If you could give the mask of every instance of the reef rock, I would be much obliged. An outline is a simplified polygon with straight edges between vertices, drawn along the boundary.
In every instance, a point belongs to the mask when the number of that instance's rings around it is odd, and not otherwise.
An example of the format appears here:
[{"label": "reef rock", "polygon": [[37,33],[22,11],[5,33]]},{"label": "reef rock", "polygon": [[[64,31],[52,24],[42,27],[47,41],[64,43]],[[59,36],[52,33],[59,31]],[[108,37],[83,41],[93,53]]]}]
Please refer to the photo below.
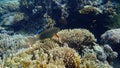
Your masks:
[{"label": "reef rock", "polygon": [[106,31],[105,33],[101,35],[101,42],[104,44],[109,44],[112,48],[114,50],[118,52],[119,55],[120,53],[120,28],[116,29],[114,29]]},{"label": "reef rock", "polygon": [[1,0],[0,2],[0,6],[1,12],[0,10],[0,15],[11,12],[19,10],[19,5],[20,5],[18,0]]},{"label": "reef rock", "polygon": [[104,43],[109,44],[113,45],[111,44],[118,44],[119,46],[120,42],[120,28],[118,29],[114,29],[106,31],[105,33],[101,35],[101,41]]}]

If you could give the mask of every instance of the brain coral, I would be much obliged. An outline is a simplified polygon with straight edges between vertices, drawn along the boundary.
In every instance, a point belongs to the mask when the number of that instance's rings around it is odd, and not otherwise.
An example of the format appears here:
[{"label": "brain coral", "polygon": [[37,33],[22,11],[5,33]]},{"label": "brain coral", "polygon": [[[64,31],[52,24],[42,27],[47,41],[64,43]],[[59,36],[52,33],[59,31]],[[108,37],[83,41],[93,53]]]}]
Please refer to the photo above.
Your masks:
[{"label": "brain coral", "polygon": [[93,42],[96,42],[96,40],[93,34],[87,30],[85,29],[64,29],[66,30],[62,30],[57,33],[57,34],[60,38],[60,41],[63,43],[67,43],[68,45],[69,46],[73,48],[77,48],[81,46],[79,45],[86,45]]}]

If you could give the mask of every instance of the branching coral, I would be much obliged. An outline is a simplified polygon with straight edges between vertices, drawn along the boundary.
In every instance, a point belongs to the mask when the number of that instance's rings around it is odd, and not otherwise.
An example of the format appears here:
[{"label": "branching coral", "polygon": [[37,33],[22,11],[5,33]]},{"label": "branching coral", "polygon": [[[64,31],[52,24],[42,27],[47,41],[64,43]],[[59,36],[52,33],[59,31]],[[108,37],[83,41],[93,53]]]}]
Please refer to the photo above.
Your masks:
[{"label": "branching coral", "polygon": [[40,51],[44,52],[43,51],[47,52],[47,51],[52,49],[56,47],[59,47],[59,45],[53,41],[49,39],[44,39],[46,40],[40,40],[42,41],[38,40],[40,41],[35,41],[37,42],[29,47],[31,48],[27,48],[16,53],[15,56],[22,56],[22,54],[23,52],[29,55],[34,53],[34,51],[38,51],[36,50]]},{"label": "branching coral", "polygon": [[[21,18],[19,19],[15,19],[20,17],[16,17],[13,21],[13,16],[8,16],[8,18],[4,19],[2,23],[5,23],[6,21],[6,25],[10,24],[11,25],[14,27],[9,27],[14,29],[16,26],[15,24],[14,26],[13,23],[19,22],[19,21],[23,23],[24,24],[18,23],[20,25],[16,25],[18,26],[21,26],[16,30],[22,29],[26,31],[35,32],[40,29],[43,28],[44,28],[42,24],[48,25],[46,24],[50,23],[51,25],[49,26],[54,26],[55,22],[57,22],[57,25],[61,24],[60,26],[64,27],[62,26],[65,25],[69,25],[65,23],[69,22],[68,21],[72,20],[70,16],[75,16],[78,14],[75,12],[81,10],[80,13],[85,14],[88,14],[93,12],[94,15],[94,11],[96,15],[97,14],[101,13],[100,15],[105,11],[104,13],[107,14],[107,13],[109,14],[113,14],[115,10],[113,8],[114,6],[112,2],[107,3],[102,1],[102,0],[74,0],[76,1],[68,0],[48,0],[50,1],[46,0],[28,0],[30,1],[24,0],[17,0],[12,2],[16,2],[20,4],[19,10],[20,10],[19,12],[23,13],[28,16],[27,18],[26,16],[27,20],[20,19],[25,15],[21,16],[20,14]],[[8,1],[8,4],[13,7],[14,4],[11,4],[12,1]],[[0,12],[5,12],[4,9],[2,8],[0,8],[1,10],[4,10]],[[48,15],[49,17],[50,18],[44,17],[47,13],[47,17]],[[85,6],[91,6],[87,8],[83,8],[85,7],[87,7]],[[73,18],[77,21],[75,17]],[[78,17],[82,15],[80,14],[80,15]],[[14,11],[17,12],[19,11]],[[34,28],[32,27],[35,26]],[[6,6],[5,8],[7,8]],[[74,15],[75,13],[76,15]]]},{"label": "branching coral", "polygon": [[84,67],[89,68],[111,68],[113,67],[108,64],[109,63],[104,63],[98,60],[95,52],[91,49],[86,49],[84,52],[84,54],[81,59],[81,64],[84,66],[82,68]]},{"label": "branching coral", "polygon": [[[21,55],[12,57],[7,59],[7,60],[4,65],[6,67],[13,67],[11,68],[21,67],[28,68],[26,67],[33,68],[33,67],[40,68],[47,68],[51,67],[56,68],[54,67],[65,68],[86,68],[84,67],[89,68],[112,68],[109,64],[105,63],[102,62],[97,59],[96,54],[94,51],[89,49],[85,50],[83,55],[81,57],[78,53],[77,54],[75,50],[68,47],[57,47],[55,48],[54,48],[48,51],[47,53],[41,50],[40,51],[36,50],[34,50],[33,49],[34,53],[28,54],[24,52]],[[32,59],[33,55],[38,56],[38,58],[34,59]]]},{"label": "branching coral", "polygon": [[57,33],[57,34],[60,38],[60,42],[65,43],[69,44],[67,45],[76,49],[78,49],[83,46],[80,45],[84,45],[94,42],[96,42],[96,40],[93,34],[87,30],[85,29],[68,29],[70,30],[64,29],[66,30],[62,30]]},{"label": "branching coral", "polygon": [[61,58],[62,58],[65,64],[66,68],[80,68],[80,58],[78,54],[78,52],[77,54],[75,50],[68,47],[64,47],[58,48],[60,47],[56,48],[55,48],[49,51],[53,56],[54,58],[58,58],[56,57]]},{"label": "branching coral", "polygon": [[8,56],[13,53],[15,53],[19,50],[23,48],[26,48],[30,46],[28,45],[30,45],[28,41],[29,41],[28,38],[22,35],[15,35],[11,36],[6,34],[0,34],[0,45],[1,49],[0,53],[3,53],[7,55]]},{"label": "branching coral", "polygon": [[[1,65],[4,67],[10,67],[15,68],[20,67],[27,68],[27,67],[31,68],[35,67],[40,68],[47,68],[51,67],[56,68],[54,67],[65,68],[102,68],[111,68],[113,67],[109,65],[113,60],[113,59],[117,57],[117,53],[112,50],[109,45],[100,46],[100,45],[95,43],[96,40],[93,34],[88,31],[89,30],[83,29],[68,29],[70,30],[64,29],[66,30],[62,30],[57,33],[59,39],[58,41],[54,39],[54,40],[50,38],[42,40],[36,40],[35,37],[30,37],[32,36],[25,37],[21,35],[16,35],[10,36],[6,34],[0,34],[0,39],[5,41],[2,41],[7,43],[3,43],[3,46],[1,46],[3,50],[1,51],[6,51],[6,55],[5,53],[2,60],[3,60],[0,64]],[[10,56],[6,56],[8,55],[7,53],[10,52],[11,52]],[[14,45],[10,43],[10,42],[14,43]],[[76,52],[76,51],[80,51],[81,52]],[[10,47],[12,48],[10,51]],[[12,52],[15,51],[17,52]],[[109,61],[106,60],[108,59]],[[78,50],[77,48],[78,46]],[[82,50],[81,48],[82,46]],[[5,39],[7,40],[4,40]],[[8,44],[9,43],[11,44]],[[75,49],[72,49],[73,48]]]},{"label": "branching coral", "polygon": [[[76,68],[80,68],[79,63],[80,65],[80,58],[78,54],[77,54],[75,50],[67,47],[56,47],[58,48],[53,48],[53,49],[48,51],[47,53],[42,51],[34,50],[34,53],[28,54],[24,52],[23,52],[21,56],[20,55],[18,56],[12,57],[8,59],[7,60],[4,65],[4,66],[8,67],[12,66],[13,68],[21,66],[19,67],[25,67],[23,68],[29,67],[33,68],[32,67],[42,68],[57,67],[64,68],[68,67],[69,68],[73,68],[73,67]],[[39,56],[35,59],[32,59],[32,58],[35,53],[35,56]],[[71,65],[72,67],[70,67]]]},{"label": "branching coral", "polygon": [[8,0],[10,1],[6,0],[2,0],[1,2],[0,0],[0,6],[1,12],[0,10],[0,15],[3,14],[14,11],[18,11],[19,9],[19,5],[20,5],[18,1],[19,0]]}]

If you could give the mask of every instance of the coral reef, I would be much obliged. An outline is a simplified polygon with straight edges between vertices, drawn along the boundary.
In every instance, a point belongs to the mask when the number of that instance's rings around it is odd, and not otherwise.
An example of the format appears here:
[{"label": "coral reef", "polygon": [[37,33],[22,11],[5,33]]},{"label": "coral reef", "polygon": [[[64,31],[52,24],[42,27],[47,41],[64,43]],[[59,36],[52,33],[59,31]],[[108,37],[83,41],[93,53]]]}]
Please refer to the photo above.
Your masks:
[{"label": "coral reef", "polygon": [[69,46],[76,49],[78,48],[78,49],[82,47],[81,45],[86,45],[90,43],[96,42],[96,40],[93,34],[87,30],[85,29],[68,29],[70,30],[66,29],[64,30],[62,30],[57,33],[57,34],[60,38],[60,40],[57,40],[63,43],[67,43],[68,45]]},{"label": "coral reef", "polygon": [[20,5],[18,1],[19,0],[8,0],[10,1],[6,0],[2,0],[4,1],[0,1],[0,7],[1,11],[0,12],[0,16],[3,14],[15,11],[18,11],[19,9],[19,5]]},{"label": "coral reef", "polygon": [[[111,66],[107,63],[103,63],[98,60],[96,55],[94,51],[89,49],[86,49],[83,56],[82,55],[82,59],[81,62],[82,60],[82,65],[85,65],[83,67],[97,68],[112,68],[112,66]],[[93,65],[94,64],[96,65]]]},{"label": "coral reef", "polygon": [[60,29],[56,27],[53,27],[46,30],[42,30],[44,31],[40,30],[42,31],[36,35],[36,38],[40,39],[44,39],[53,37],[53,35],[57,33],[59,30],[60,32]]},{"label": "coral reef", "polygon": [[119,28],[117,29],[112,29],[107,31],[103,34],[101,36],[101,41],[106,44],[111,44],[109,45],[114,44],[118,44],[119,46],[120,42],[120,29]]},{"label": "coral reef", "polygon": [[[9,58],[5,62],[4,66],[7,67],[14,67],[12,68],[19,67],[24,67],[24,68],[28,67],[33,68],[31,67],[44,68],[54,67],[67,68],[82,68],[87,67],[94,68],[92,67],[97,68],[112,68],[109,64],[100,62],[95,56],[96,56],[95,53],[92,52],[91,54],[91,51],[84,52],[84,54],[81,58],[75,50],[68,47],[56,47],[54,48],[53,49],[48,51],[47,53],[40,50],[41,51],[35,50],[34,49],[34,53],[29,54],[29,55],[24,52],[22,52],[22,55],[17,56]],[[35,55],[37,58],[32,59],[33,56],[31,55]]]},{"label": "coral reef", "polygon": [[94,14],[95,15],[101,13],[101,9],[100,11],[98,8],[90,6],[84,6],[84,8],[80,10],[79,11],[80,14]]},{"label": "coral reef", "polygon": [[[98,44],[100,35],[102,33],[109,28],[119,28],[119,20],[120,16],[119,4],[112,0],[58,0],[0,0],[0,68],[113,68],[113,61],[118,57],[120,53],[120,49],[119,29],[114,29],[106,32],[101,36],[102,40],[101,39],[102,44]],[[105,20],[108,18],[109,21]],[[70,28],[72,29],[67,29]]]},{"label": "coral reef", "polygon": [[5,26],[9,25],[12,25],[17,23],[24,19],[25,19],[24,13],[18,12],[10,12],[12,13],[5,14],[2,16],[1,17],[2,21],[1,21],[0,25],[7,25]]},{"label": "coral reef", "polygon": [[73,49],[67,47],[63,47],[59,48],[60,47],[53,49],[49,51],[53,56],[55,58],[63,58],[63,62],[64,62],[66,68],[80,68],[80,56],[77,54],[79,53],[75,53],[77,52]]},{"label": "coral reef", "polygon": [[3,56],[5,53],[7,57],[11,55],[12,53],[16,53],[17,52],[20,50],[25,49],[23,48],[27,48],[31,45],[30,44],[28,37],[24,36],[19,34],[20,35],[15,35],[11,36],[7,34],[0,34],[0,55],[1,53],[0,57],[3,58]]},{"label": "coral reef", "polygon": [[112,29],[107,31],[103,34],[101,36],[101,42],[104,44],[109,44],[112,48],[114,51],[118,52],[119,55],[120,53],[120,48],[119,50],[120,46],[120,29],[119,28],[117,29]]},{"label": "coral reef", "polygon": [[112,17],[109,17],[107,20],[107,22],[110,23],[106,26],[110,29],[115,29],[120,28],[120,21],[119,17],[120,19],[120,14],[116,14]]},{"label": "coral reef", "polygon": [[[66,30],[62,30],[57,33],[61,41],[58,41],[54,39],[50,38],[49,38],[42,40],[36,40],[35,42],[35,37],[33,36],[32,38],[31,36],[25,37],[21,35],[16,35],[10,36],[6,34],[1,34],[1,40],[6,39],[10,39],[8,40],[10,41],[4,40],[4,42],[6,41],[3,46],[8,47],[6,46],[11,46],[12,50],[13,50],[9,57],[8,54],[4,54],[2,59],[1,57],[1,59],[0,66],[1,64],[2,68],[7,67],[18,68],[34,68],[32,67],[41,68],[47,68],[51,67],[56,68],[54,67],[65,68],[101,68],[112,68],[112,66],[110,65],[115,58],[117,57],[117,53],[113,51],[111,47],[108,45],[100,46],[100,45],[95,43],[96,40],[93,34],[88,31],[89,30],[83,29],[64,29]],[[81,43],[78,45],[84,45],[83,48],[82,50],[81,48],[81,54],[75,47],[73,50],[72,46],[73,44],[73,48],[75,44],[79,44],[74,41],[78,41],[77,40]],[[85,35],[86,35],[91,38],[89,39],[86,38],[84,41]],[[9,50],[9,48],[6,48],[6,50]],[[18,46],[13,46],[17,44]],[[14,43],[15,40],[16,43]],[[18,45],[17,42],[18,42],[19,42]],[[17,50],[14,49],[16,48]],[[15,51],[17,52],[12,52]],[[106,60],[109,59],[111,60]],[[2,43],[1,41],[0,43]],[[65,41],[66,40],[68,41]],[[70,43],[71,42],[73,43]],[[85,43],[82,43],[83,42]],[[14,44],[11,44],[12,43]],[[91,44],[88,44],[89,43]],[[17,51],[18,50],[20,51]]]},{"label": "coral reef", "polygon": [[[100,16],[105,14],[107,16],[114,16],[112,15],[116,14],[116,6],[114,2],[110,1],[105,1],[105,2],[101,0],[74,0],[76,1],[68,0],[48,0],[50,1],[44,0],[40,0],[42,1],[36,0],[28,0],[30,1],[24,0],[8,0],[10,1],[5,0],[0,2],[1,15],[0,16],[2,16],[0,21],[2,21],[2,26],[4,25],[9,26],[7,25],[11,26],[9,28],[13,29],[15,32],[20,30],[25,32],[34,33],[42,29],[46,28],[46,26],[49,27],[58,26],[62,28],[68,28],[63,26],[69,25],[69,24],[74,22],[78,18],[72,17],[74,16],[78,16],[76,17],[83,15],[83,19],[84,15],[83,14],[89,14],[94,13],[91,15],[95,16],[99,15],[100,18]],[[91,23],[89,20],[91,20],[91,18],[90,16],[87,23]],[[9,16],[2,18],[2,17],[7,14]],[[75,14],[79,11],[81,14]],[[95,23],[95,25],[100,25],[99,23]],[[18,12],[18,15],[16,15],[16,13],[13,12]],[[87,24],[83,26],[85,27],[88,26]],[[79,20],[83,22],[87,22],[86,21]],[[79,24],[81,25],[80,28],[82,27],[83,24]],[[17,27],[19,27],[18,29],[14,29]],[[89,26],[92,27],[92,25]],[[102,26],[104,26],[103,24]],[[24,14],[21,14],[22,13]]]}]

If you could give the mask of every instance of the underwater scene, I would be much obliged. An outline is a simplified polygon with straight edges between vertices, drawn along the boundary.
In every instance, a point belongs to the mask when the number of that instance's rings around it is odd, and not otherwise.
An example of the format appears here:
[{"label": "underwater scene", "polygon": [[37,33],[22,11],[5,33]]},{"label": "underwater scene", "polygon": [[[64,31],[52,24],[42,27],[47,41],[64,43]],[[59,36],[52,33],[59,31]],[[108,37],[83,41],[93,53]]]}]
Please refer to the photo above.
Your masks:
[{"label": "underwater scene", "polygon": [[120,68],[120,0],[0,0],[0,68]]}]

